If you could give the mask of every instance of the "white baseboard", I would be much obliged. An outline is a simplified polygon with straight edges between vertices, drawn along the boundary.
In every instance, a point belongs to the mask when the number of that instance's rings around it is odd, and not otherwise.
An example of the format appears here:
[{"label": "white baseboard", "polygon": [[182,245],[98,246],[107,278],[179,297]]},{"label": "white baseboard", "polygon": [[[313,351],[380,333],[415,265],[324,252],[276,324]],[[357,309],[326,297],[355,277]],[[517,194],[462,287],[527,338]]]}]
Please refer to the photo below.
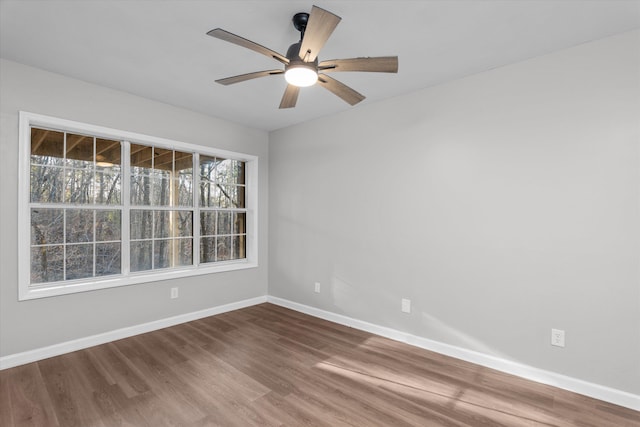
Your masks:
[{"label": "white baseboard", "polygon": [[640,411],[640,396],[630,393],[559,374],[512,361],[432,340],[349,317],[273,296],[267,296],[268,302],[316,317],[368,332],[442,354],[531,380],[563,389],[628,408]]},{"label": "white baseboard", "polygon": [[199,319],[267,302],[267,296],[260,296],[207,309],[175,316],[103,333],[28,351],[0,357],[0,370],[17,366],[79,350],[117,340]]},{"label": "white baseboard", "polygon": [[351,327],[442,354],[531,380],[581,394],[628,408],[640,411],[640,396],[519,363],[436,341],[316,308],[273,296],[261,296],[194,312],[188,313],[70,341],[24,352],[0,357],[0,370],[25,364],[152,331],[203,318],[267,302],[340,324]]}]

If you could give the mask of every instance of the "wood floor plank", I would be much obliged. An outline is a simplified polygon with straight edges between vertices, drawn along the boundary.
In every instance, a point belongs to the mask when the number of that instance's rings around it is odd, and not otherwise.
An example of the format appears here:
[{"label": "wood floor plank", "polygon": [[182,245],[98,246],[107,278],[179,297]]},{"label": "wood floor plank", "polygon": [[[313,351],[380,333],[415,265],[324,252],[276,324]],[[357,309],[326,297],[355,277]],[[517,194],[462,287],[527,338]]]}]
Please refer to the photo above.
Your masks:
[{"label": "wood floor plank", "polygon": [[149,391],[149,386],[145,381],[142,374],[138,371],[128,358],[123,355],[114,343],[108,343],[108,344],[87,349],[101,364],[107,371],[110,378],[112,378],[128,398],[136,396]]},{"label": "wood floor plank", "polygon": [[317,426],[470,427],[640,427],[640,412],[617,406],[421,349],[270,304],[260,304],[25,365],[0,371],[0,426],[5,427],[41,426],[124,427],[201,427],[206,426],[243,427],[262,426],[285,427]]},{"label": "wood floor plank", "polygon": [[321,414],[313,413],[309,413],[302,408],[293,404],[285,397],[276,393],[269,393],[254,402],[256,408],[272,420],[276,420],[281,422],[282,426],[317,427],[330,426]]},{"label": "wood floor plank", "polygon": [[157,356],[154,352],[159,350],[158,346],[146,347],[152,341],[147,337],[137,336],[126,340],[122,340],[117,343],[118,348],[125,354],[134,356],[129,358],[133,364],[143,376],[150,389],[146,394],[148,399],[156,398],[162,405],[161,413],[167,413],[167,418],[177,425],[183,425],[204,418],[207,414],[206,408],[197,401],[200,396],[194,395],[192,387],[171,369],[175,364],[175,359],[161,359],[169,353],[167,351]]},{"label": "wood floor plank", "polygon": [[[0,376],[0,426],[14,426],[14,417],[10,395],[10,389],[9,376]],[[16,406],[18,409],[21,405],[17,404]]]},{"label": "wood floor plank", "polygon": [[38,369],[38,366],[34,364],[29,364],[14,368],[7,375],[2,377],[2,388],[3,400],[7,399],[10,403],[9,415],[0,417],[3,422],[1,425],[11,425],[10,422],[16,425],[33,426],[48,425],[55,426],[59,425],[53,406],[52,402],[46,390],[45,385]]},{"label": "wood floor plank", "polygon": [[[90,426],[103,427],[106,425],[102,421],[102,414],[89,395],[88,390],[78,372],[73,369],[69,369],[65,367],[66,363],[55,364],[53,360],[58,358],[51,358],[47,366],[55,368],[43,370],[43,376],[47,391],[53,403],[53,407],[60,425],[67,427],[79,427]],[[58,357],[61,358],[68,358],[68,355]],[[57,370],[54,366],[58,366]]]}]

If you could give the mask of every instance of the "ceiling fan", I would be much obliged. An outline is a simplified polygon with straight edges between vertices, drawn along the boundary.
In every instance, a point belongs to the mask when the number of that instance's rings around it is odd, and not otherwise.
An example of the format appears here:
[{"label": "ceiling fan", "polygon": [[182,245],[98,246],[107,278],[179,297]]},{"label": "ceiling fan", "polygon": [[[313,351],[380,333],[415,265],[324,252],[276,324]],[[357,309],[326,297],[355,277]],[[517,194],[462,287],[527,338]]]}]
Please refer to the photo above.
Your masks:
[{"label": "ceiling fan", "polygon": [[284,69],[267,70],[249,73],[216,80],[219,84],[228,85],[266,76],[283,74],[288,84],[281,101],[279,108],[295,108],[300,88],[318,83],[351,105],[355,105],[366,97],[326,74],[332,72],[352,71],[398,73],[398,56],[374,57],[364,57],[318,61],[318,54],[340,21],[340,17],[317,6],[313,6],[310,14],[304,12],[295,14],[292,19],[294,27],[301,33],[300,41],[291,45],[288,50],[286,55],[282,55],[261,45],[219,28],[207,32],[208,35],[252,50],[274,59],[284,64]]}]

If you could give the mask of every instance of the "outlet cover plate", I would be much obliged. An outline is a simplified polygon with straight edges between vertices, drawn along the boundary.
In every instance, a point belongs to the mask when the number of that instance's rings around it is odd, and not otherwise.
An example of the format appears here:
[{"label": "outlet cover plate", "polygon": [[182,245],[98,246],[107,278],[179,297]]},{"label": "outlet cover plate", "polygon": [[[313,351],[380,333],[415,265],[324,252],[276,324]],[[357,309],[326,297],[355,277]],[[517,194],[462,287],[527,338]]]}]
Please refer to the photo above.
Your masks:
[{"label": "outlet cover plate", "polygon": [[411,311],[411,300],[407,299],[402,299],[401,308],[402,312],[406,313],[410,313]]},{"label": "outlet cover plate", "polygon": [[553,329],[551,331],[551,345],[559,347],[565,347],[565,330]]}]

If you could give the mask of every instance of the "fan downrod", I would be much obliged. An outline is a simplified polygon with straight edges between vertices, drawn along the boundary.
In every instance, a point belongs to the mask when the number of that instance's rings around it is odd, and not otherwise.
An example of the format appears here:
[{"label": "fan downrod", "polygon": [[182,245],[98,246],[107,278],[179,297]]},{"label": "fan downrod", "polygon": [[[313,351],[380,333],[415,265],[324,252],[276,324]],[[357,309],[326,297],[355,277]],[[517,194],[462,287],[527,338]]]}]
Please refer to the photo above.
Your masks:
[{"label": "fan downrod", "polygon": [[300,12],[300,13],[295,14],[292,19],[293,24],[296,30],[298,30],[301,34],[301,40],[303,39],[309,17],[309,13],[304,12]]}]

